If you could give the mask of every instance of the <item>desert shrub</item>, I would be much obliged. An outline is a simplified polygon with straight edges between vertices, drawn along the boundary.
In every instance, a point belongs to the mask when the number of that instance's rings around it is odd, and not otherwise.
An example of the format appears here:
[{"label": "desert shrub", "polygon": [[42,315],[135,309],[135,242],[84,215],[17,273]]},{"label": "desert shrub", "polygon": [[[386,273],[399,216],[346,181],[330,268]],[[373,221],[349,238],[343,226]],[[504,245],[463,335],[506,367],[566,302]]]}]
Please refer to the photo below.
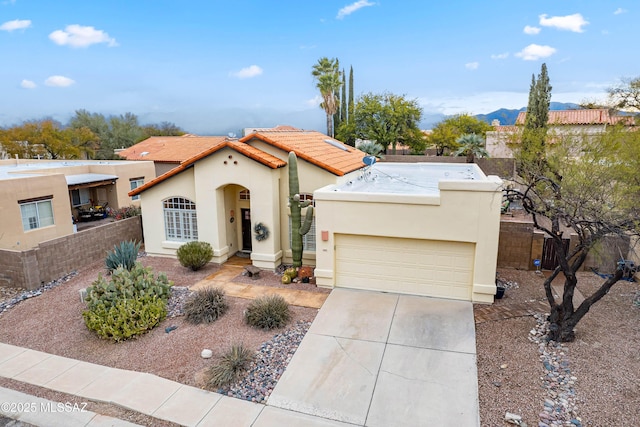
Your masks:
[{"label": "desert shrub", "polygon": [[117,342],[128,339],[146,332],[159,324],[166,316],[166,300],[151,295],[141,295],[131,299],[119,299],[113,303],[98,302],[92,309],[82,312],[87,327],[97,333],[101,338],[110,339]]},{"label": "desert shrub", "polygon": [[242,345],[233,345],[221,358],[219,362],[208,369],[208,384],[210,388],[215,389],[232,384],[239,379],[241,374],[246,371],[254,356],[254,352],[250,350]]},{"label": "desert shrub", "polygon": [[143,333],[158,325],[166,316],[166,306],[170,293],[171,283],[163,272],[155,277],[151,268],[147,268],[136,262],[130,271],[121,266],[114,270],[108,282],[102,275],[88,288],[86,297],[87,309],[82,313],[86,326],[97,333],[100,337],[117,341],[124,340]]},{"label": "desert shrub", "polygon": [[211,323],[219,318],[227,311],[228,307],[224,293],[220,288],[207,288],[196,291],[185,303],[183,308],[187,321],[194,324],[207,323]]},{"label": "desert shrub", "polygon": [[105,261],[108,271],[112,271],[121,266],[128,270],[132,268],[137,258],[141,243],[133,241],[122,241],[119,245],[115,245],[113,250],[108,252]]},{"label": "desert shrub", "polygon": [[245,319],[248,324],[255,327],[263,329],[271,329],[283,327],[289,321],[291,316],[288,304],[281,295],[271,295],[258,298],[252,301],[247,308],[245,312]]},{"label": "desert shrub", "polygon": [[180,246],[177,251],[177,256],[179,261],[182,266],[187,267],[194,271],[198,270],[208,263],[213,257],[213,250],[210,244],[206,242],[192,241]]}]

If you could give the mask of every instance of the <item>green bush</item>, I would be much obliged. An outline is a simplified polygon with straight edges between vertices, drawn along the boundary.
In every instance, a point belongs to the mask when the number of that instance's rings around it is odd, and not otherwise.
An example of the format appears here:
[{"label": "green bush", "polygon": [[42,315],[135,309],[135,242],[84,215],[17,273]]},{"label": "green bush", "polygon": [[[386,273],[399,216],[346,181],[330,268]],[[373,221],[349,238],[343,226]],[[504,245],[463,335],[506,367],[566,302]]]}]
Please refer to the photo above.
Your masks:
[{"label": "green bush", "polygon": [[208,384],[210,388],[215,389],[229,385],[238,380],[243,372],[246,371],[254,356],[254,352],[250,350],[242,345],[233,345],[222,357],[218,363],[210,368],[208,372]]},{"label": "green bush", "polygon": [[206,288],[196,291],[185,303],[183,308],[187,321],[194,324],[207,323],[212,323],[224,314],[228,310],[228,305],[225,299],[224,291],[218,288]]},{"label": "green bush", "polygon": [[106,266],[110,272],[121,266],[129,270],[132,268],[137,258],[141,243],[133,241],[122,241],[119,245],[115,245],[113,251],[109,251],[105,260]]},{"label": "green bush", "polygon": [[272,295],[255,299],[250,303],[245,312],[245,319],[248,324],[255,327],[263,329],[270,329],[279,328],[285,326],[290,319],[291,316],[288,304],[281,295]]},{"label": "green bush", "polygon": [[118,342],[144,333],[158,325],[167,315],[166,307],[167,301],[156,296],[142,295],[131,299],[119,299],[113,304],[102,302],[97,303],[91,310],[86,310],[83,315],[86,326],[97,333],[101,338],[108,339]]},{"label": "green bush", "polygon": [[108,281],[102,275],[88,288],[86,297],[87,309],[82,313],[86,326],[97,333],[100,337],[117,341],[124,340],[143,333],[158,325],[166,316],[166,306],[170,293],[171,283],[163,272],[155,277],[151,268],[146,268],[136,261],[130,271],[121,266],[116,268]]},{"label": "green bush", "polygon": [[187,267],[194,271],[198,270],[208,263],[213,257],[213,250],[210,244],[206,242],[193,241],[184,244],[178,248],[177,253],[178,260],[182,266]]}]

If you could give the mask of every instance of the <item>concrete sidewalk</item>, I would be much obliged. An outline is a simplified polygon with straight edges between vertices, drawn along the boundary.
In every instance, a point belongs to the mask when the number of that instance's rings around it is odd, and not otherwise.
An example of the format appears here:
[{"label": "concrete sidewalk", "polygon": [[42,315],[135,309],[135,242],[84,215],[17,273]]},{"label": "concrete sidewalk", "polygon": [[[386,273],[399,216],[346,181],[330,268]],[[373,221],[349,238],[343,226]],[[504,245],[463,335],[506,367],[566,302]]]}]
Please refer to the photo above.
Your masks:
[{"label": "concrete sidewalk", "polygon": [[[318,427],[341,426],[479,426],[475,333],[471,302],[466,302],[374,292],[334,289],[326,301],[265,406],[188,386],[150,374],[112,368],[6,344],[0,343],[0,376],[77,396],[84,399],[110,403],[160,419],[187,426],[217,426],[250,427],[303,426]],[[58,422],[47,417],[51,414],[39,412],[34,419],[20,413],[17,419],[36,425],[49,426],[131,425],[114,419],[96,425],[96,414]],[[31,402],[38,398],[27,395],[20,397],[10,396],[5,398]],[[7,412],[1,407],[0,414],[14,418],[16,414]]]},{"label": "concrete sidewalk", "polygon": [[362,426],[480,426],[479,413],[474,320],[472,304],[467,302],[374,292],[340,289],[335,289],[331,293],[269,399],[269,405]]}]

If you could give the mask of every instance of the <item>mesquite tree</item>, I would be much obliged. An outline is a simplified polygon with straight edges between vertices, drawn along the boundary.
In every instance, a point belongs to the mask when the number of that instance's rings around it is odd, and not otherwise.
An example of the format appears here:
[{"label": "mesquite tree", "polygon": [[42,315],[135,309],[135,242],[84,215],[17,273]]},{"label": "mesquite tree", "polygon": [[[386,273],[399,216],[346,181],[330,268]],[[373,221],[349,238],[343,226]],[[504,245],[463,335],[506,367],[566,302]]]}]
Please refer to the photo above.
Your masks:
[{"label": "mesquite tree", "polygon": [[[602,248],[603,239],[615,235],[635,242],[640,234],[640,208],[637,202],[640,195],[640,179],[637,172],[640,165],[640,133],[629,130],[620,125],[598,136],[590,135],[554,135],[554,144],[548,144],[538,156],[519,156],[527,173],[520,175],[517,189],[509,191],[509,195],[518,197],[522,200],[524,209],[532,216],[535,227],[552,239],[559,264],[544,282],[545,293],[550,306],[550,340],[565,342],[575,340],[574,328],[594,304],[607,294],[610,289],[626,274],[632,273],[633,266],[626,261],[627,253],[617,248],[608,248],[618,260],[617,265],[610,265],[611,276],[603,281],[600,287],[577,307],[572,302],[578,280],[577,273],[583,266],[588,254],[596,248]],[[560,300],[556,300],[552,292],[551,283],[561,272],[564,276],[564,291]],[[569,231],[577,236],[575,247],[565,248],[562,235]]]}]

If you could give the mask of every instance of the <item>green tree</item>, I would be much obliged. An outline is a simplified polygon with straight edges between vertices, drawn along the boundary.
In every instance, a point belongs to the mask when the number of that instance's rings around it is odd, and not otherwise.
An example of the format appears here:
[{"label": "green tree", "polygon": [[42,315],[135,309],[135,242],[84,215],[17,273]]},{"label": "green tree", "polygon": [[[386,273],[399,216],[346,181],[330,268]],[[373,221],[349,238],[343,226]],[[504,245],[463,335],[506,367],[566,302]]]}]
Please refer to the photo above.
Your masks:
[{"label": "green tree", "polygon": [[44,119],[25,122],[22,126],[15,128],[14,137],[18,141],[26,141],[30,147],[30,152],[31,156],[39,157],[41,156],[53,159],[74,159],[80,156],[81,150],[71,142],[71,134],[63,129],[60,123],[52,119]]},{"label": "green tree", "polygon": [[[615,265],[611,265],[612,276],[604,279],[600,286],[576,308],[573,299],[578,280],[577,273],[583,266],[588,254],[599,247],[607,247],[602,244],[604,238],[614,236],[625,238],[640,236],[640,209],[637,203],[640,187],[637,171],[640,164],[640,134],[612,126],[608,132],[601,135],[573,135],[557,138],[555,144],[546,146],[542,155],[545,161],[519,157],[519,162],[529,162],[524,166],[527,173],[519,177],[519,190],[510,190],[511,195],[518,197],[522,200],[525,211],[531,215],[536,228],[546,233],[552,241],[559,265],[544,281],[543,285],[550,308],[550,339],[559,342],[575,340],[574,328],[596,302],[605,296],[614,284],[631,271],[631,266],[624,262],[626,254],[613,247],[609,249],[614,259],[624,258]],[[563,296],[558,300],[554,297],[551,284],[561,272],[564,277]],[[563,228],[569,228],[576,237],[576,247],[565,248],[563,238]]]},{"label": "green tree", "polygon": [[334,115],[338,109],[339,103],[335,93],[340,89],[341,83],[338,60],[335,58],[330,59],[326,57],[318,59],[318,63],[313,66],[312,71],[312,75],[316,82],[316,86],[319,90],[323,101],[319,106],[326,112],[327,135],[334,137],[334,132],[333,121]]},{"label": "green tree", "polygon": [[358,147],[359,150],[364,152],[370,155],[378,157],[382,154],[384,150],[383,146],[375,142],[371,141],[365,141],[361,143],[360,143]]},{"label": "green tree", "polygon": [[543,63],[538,78],[533,75],[530,89],[524,128],[522,132],[521,141],[519,169],[521,174],[528,173],[526,169],[536,162],[540,162],[544,161],[544,154],[548,128],[549,109],[551,98],[551,87],[547,70],[546,64]]},{"label": "green tree", "polygon": [[387,93],[379,94],[367,93],[360,97],[355,107],[354,114],[354,121],[357,138],[374,141],[386,148],[391,147],[394,155],[396,151],[397,143],[405,144],[413,148],[424,143],[423,135],[418,126],[422,116],[422,110],[417,100],[408,100],[404,96]]},{"label": "green tree", "polygon": [[181,136],[185,134],[185,131],[173,123],[165,121],[158,124],[150,124],[142,126],[143,138],[145,139],[152,136]]},{"label": "green tree", "polygon": [[[69,128],[76,129],[87,128],[92,132],[96,139],[89,144],[93,150],[92,158],[97,158],[101,159],[108,158],[112,158],[112,148],[108,148],[106,145],[109,138],[109,125],[104,115],[97,113],[92,113],[84,109],[76,110],[75,115],[69,120]],[[103,142],[105,146],[103,149]]]},{"label": "green tree", "polygon": [[436,155],[440,156],[444,155],[446,151],[454,151],[458,149],[459,145],[456,141],[462,136],[468,134],[475,134],[486,139],[486,132],[493,129],[491,125],[468,114],[459,114],[447,118],[437,123],[432,130],[431,134],[427,138],[427,143],[436,148]]},{"label": "green tree", "polygon": [[342,73],[342,79],[341,94],[340,101],[341,99],[340,114],[340,123],[347,122],[348,120],[348,112],[346,92],[346,78],[345,73],[343,68]]},{"label": "green tree", "polygon": [[459,144],[459,148],[454,153],[455,156],[466,156],[467,160],[467,163],[474,163],[476,157],[490,157],[485,147],[485,139],[476,134],[464,134],[455,141]]},{"label": "green tree", "polygon": [[349,76],[349,90],[347,112],[347,118],[349,122],[353,122],[353,117],[355,105],[354,100],[354,85],[353,68],[351,65]]}]

